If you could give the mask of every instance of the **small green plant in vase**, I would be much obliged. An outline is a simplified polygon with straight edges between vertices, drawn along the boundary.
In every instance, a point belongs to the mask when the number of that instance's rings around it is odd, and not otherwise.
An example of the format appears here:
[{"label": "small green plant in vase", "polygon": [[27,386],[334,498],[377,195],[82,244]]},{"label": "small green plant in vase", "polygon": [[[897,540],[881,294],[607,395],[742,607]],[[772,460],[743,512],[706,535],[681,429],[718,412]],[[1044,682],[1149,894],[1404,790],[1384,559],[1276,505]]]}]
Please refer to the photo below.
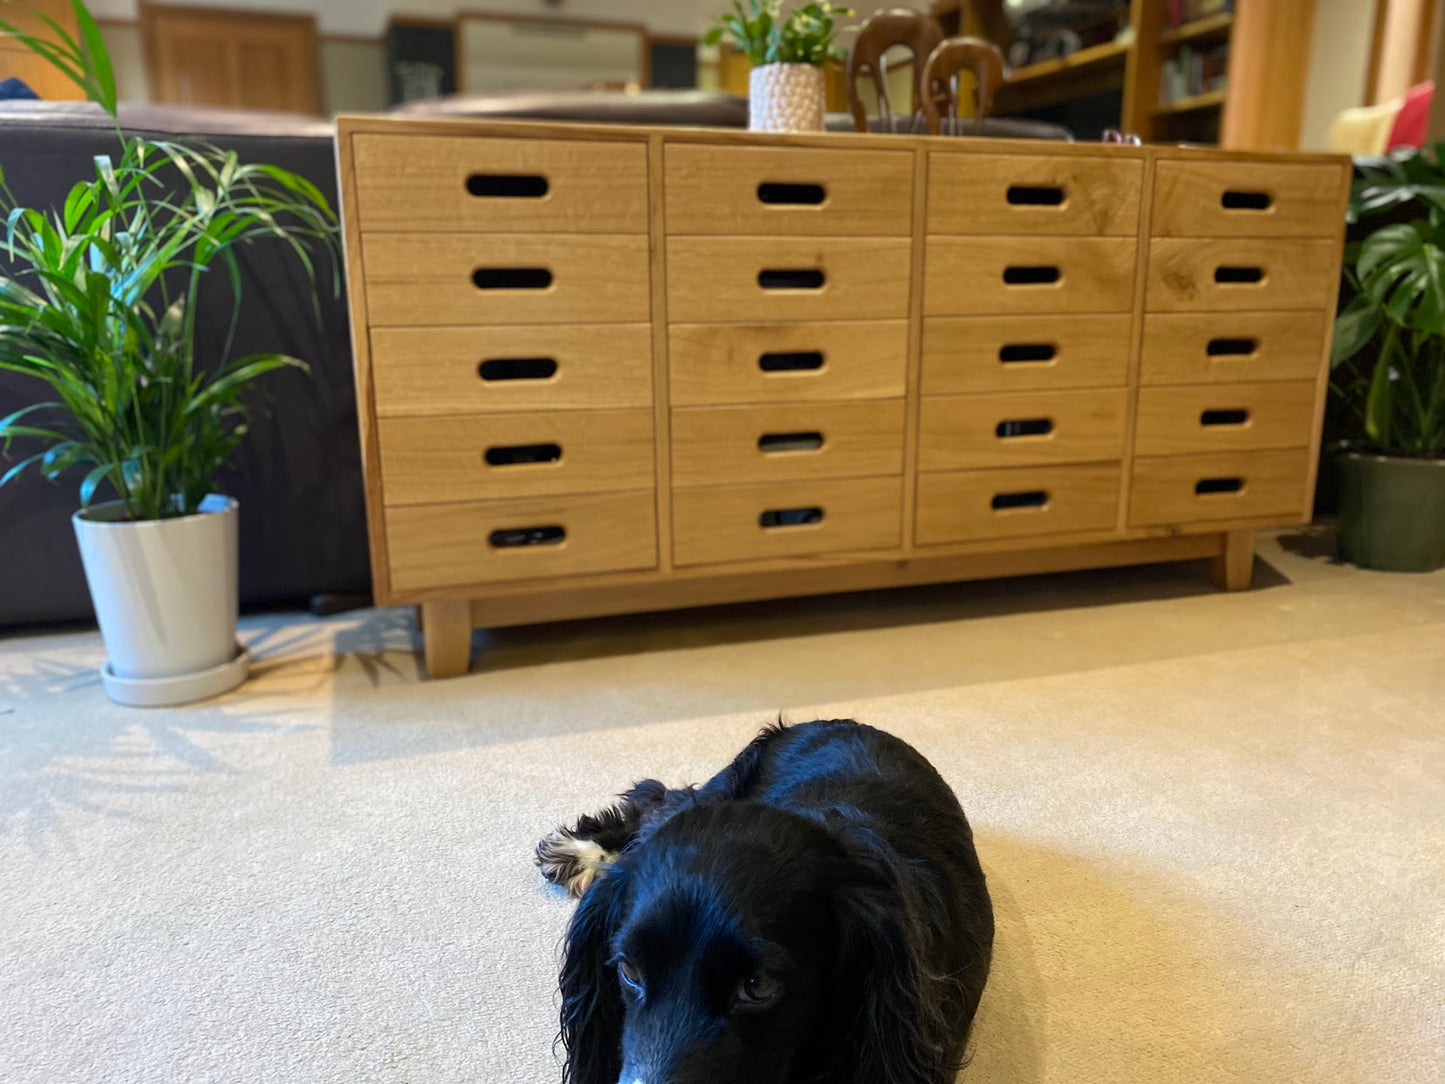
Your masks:
[{"label": "small green plant in vase", "polygon": [[[229,358],[211,372],[198,368],[195,355],[198,292],[206,276],[224,275],[231,287],[233,333],[242,285],[238,249],[267,239],[290,246],[316,284],[315,252],[328,253],[333,289],[339,288],[336,221],[328,201],[307,179],[274,166],[246,163],[219,148],[139,138],[122,132],[116,120],[116,154],[95,157],[92,177],[75,184],[50,208],[18,206],[5,183],[3,146],[0,157],[0,368],[33,377],[49,394],[0,420],[0,486],[33,469],[52,481],[73,472],[79,479],[79,509],[74,518],[90,590],[110,658],[103,673],[109,693],[123,702],[158,704],[210,695],[243,681],[247,657],[236,645],[237,502],[212,492],[213,481],[247,431],[246,392],[260,376],[301,360],[276,354]],[[115,120],[117,85],[96,24],[81,0],[72,0],[78,39],[52,21],[44,39],[0,26],[72,79]]]},{"label": "small green plant in vase", "polygon": [[740,0],[733,0],[733,11],[720,16],[703,41],[714,45],[726,39],[753,64],[749,80],[749,128],[758,131],[821,131],[824,127],[826,90],[822,67],[831,60],[842,60],[845,54],[835,43],[838,30],[836,18],[853,16],[853,10],[826,2],[806,3],[784,14],[781,0],[749,0],[746,9]]},{"label": "small green plant in vase", "polygon": [[1332,358],[1333,392],[1354,423],[1356,434],[1339,455],[1341,556],[1363,566],[1392,570],[1429,570],[1445,564],[1445,170],[1442,166],[1443,143],[1423,151],[1407,150],[1381,159],[1359,160],[1348,212],[1351,223],[1384,220],[1362,239],[1347,246],[1345,276],[1355,295],[1337,318]]}]

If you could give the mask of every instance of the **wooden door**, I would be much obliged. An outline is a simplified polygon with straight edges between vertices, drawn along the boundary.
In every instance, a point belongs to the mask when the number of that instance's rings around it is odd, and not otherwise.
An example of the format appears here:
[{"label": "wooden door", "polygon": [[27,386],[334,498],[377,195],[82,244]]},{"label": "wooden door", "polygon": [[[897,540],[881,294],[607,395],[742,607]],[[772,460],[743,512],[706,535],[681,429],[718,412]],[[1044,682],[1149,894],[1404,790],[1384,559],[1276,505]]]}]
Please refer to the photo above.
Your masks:
[{"label": "wooden door", "polygon": [[[8,35],[0,34],[0,80],[13,77],[21,80],[41,98],[48,100],[76,100],[84,97],[83,91],[51,64]],[[36,13],[42,13],[59,23],[72,37],[77,36],[77,25],[69,0],[0,0],[0,19],[28,33],[48,38],[54,36]]]},{"label": "wooden door", "polygon": [[263,14],[220,9],[185,8],[143,2],[141,12],[152,97],[156,102],[288,111],[313,114],[322,112],[317,32],[314,16]]}]

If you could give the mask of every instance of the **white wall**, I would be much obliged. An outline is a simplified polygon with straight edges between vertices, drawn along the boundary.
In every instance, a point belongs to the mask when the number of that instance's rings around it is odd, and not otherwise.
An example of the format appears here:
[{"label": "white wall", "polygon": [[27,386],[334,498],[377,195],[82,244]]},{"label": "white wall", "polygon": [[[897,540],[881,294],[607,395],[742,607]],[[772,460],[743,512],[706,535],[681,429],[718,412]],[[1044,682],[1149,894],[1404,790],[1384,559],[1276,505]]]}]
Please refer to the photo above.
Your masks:
[{"label": "white wall", "polygon": [[1376,0],[1317,0],[1299,148],[1306,151],[1327,151],[1330,125],[1340,111],[1365,104]]}]

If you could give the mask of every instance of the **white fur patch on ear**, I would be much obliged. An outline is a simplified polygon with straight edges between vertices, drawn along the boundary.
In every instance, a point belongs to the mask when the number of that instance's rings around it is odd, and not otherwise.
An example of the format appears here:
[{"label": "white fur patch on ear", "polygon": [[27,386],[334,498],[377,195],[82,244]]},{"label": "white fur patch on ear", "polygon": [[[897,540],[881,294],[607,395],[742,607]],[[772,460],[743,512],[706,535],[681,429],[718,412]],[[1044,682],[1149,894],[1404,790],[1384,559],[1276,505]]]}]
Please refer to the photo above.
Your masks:
[{"label": "white fur patch on ear", "polygon": [[587,890],[617,859],[617,855],[606,851],[596,841],[574,837],[564,829],[559,828],[544,838],[536,848],[536,861],[544,877],[549,881],[562,887],[574,898],[580,898]]}]

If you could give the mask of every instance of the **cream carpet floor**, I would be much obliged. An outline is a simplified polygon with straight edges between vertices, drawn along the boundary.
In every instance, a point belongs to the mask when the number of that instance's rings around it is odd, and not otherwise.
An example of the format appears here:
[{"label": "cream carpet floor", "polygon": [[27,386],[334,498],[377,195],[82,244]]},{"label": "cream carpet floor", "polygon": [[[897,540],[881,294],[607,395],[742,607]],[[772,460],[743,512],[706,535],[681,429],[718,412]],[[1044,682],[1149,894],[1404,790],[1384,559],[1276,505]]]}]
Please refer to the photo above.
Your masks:
[{"label": "cream carpet floor", "polygon": [[1213,594],[1198,563],[520,629],[479,637],[479,669],[454,682],[421,683],[406,611],[368,611],[322,622],[291,614],[247,619],[242,633],[261,659],[253,682],[233,695],[190,709],[143,712],[108,705],[93,673],[103,654],[92,633],[0,639],[0,1076],[8,1084],[134,1082],[543,1084],[561,1079],[554,1056],[556,948],[571,906],[539,881],[529,857],[537,835],[646,774],[677,782],[707,778],[769,718],[851,715],[901,734],[936,762],[969,811],[997,907],[999,944],[964,1084],[1441,1081],[1445,1048],[1445,576],[1374,575],[1327,562],[1312,534],[1263,541],[1255,591]]}]

